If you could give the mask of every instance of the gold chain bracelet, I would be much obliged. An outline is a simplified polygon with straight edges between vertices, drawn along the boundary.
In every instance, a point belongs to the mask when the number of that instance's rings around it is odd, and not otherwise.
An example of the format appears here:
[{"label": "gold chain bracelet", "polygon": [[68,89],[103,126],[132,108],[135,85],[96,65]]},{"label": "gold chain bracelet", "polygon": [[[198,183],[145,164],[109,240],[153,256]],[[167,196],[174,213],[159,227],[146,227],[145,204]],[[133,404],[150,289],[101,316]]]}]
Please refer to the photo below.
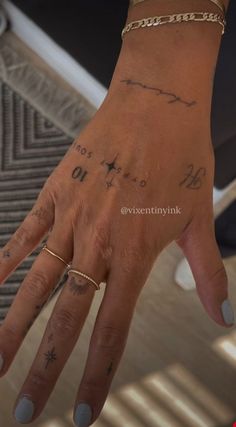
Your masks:
[{"label": "gold chain bracelet", "polygon": [[206,22],[217,23],[222,26],[222,34],[224,34],[225,27],[226,23],[224,18],[221,15],[207,12],[193,12],[189,13],[182,13],[169,15],[157,16],[145,18],[135,21],[133,21],[126,25],[122,31],[121,37],[123,38],[125,34],[133,30],[141,28],[149,27],[153,27],[160,26],[166,24],[173,24],[177,23],[197,21],[198,22]]},{"label": "gold chain bracelet", "polygon": [[[213,3],[220,8],[220,9],[224,14],[225,16],[226,12],[225,7],[222,1],[220,0],[207,0]],[[144,1],[146,0],[130,0],[130,6],[134,6],[139,3]]]}]

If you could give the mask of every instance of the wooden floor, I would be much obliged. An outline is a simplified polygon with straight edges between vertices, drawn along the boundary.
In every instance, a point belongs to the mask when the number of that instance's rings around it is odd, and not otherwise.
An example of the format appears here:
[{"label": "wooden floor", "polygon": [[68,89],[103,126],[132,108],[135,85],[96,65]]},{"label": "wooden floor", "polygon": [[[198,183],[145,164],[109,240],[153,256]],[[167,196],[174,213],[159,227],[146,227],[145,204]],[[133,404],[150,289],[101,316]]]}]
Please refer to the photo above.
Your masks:
[{"label": "wooden floor", "polygon": [[[172,243],[160,256],[139,299],[127,345],[122,361],[115,377],[109,397],[99,419],[93,426],[98,427],[232,427],[236,417],[236,329],[224,329],[214,324],[205,313],[199,301],[195,291],[185,292],[174,284],[174,271],[182,255],[179,249]],[[72,412],[75,395],[82,374],[87,352],[89,339],[97,310],[103,295],[102,291],[96,294],[90,314],[79,341],[65,368],[49,401],[41,417],[31,425],[39,427],[72,427]],[[15,398],[34,357],[52,308],[52,301],[37,321],[28,335],[9,372],[0,382],[0,427],[13,427],[17,425],[13,419],[11,413]],[[231,298],[236,308],[236,256],[225,262],[229,278]],[[226,203],[236,195],[235,189],[226,199]]]}]

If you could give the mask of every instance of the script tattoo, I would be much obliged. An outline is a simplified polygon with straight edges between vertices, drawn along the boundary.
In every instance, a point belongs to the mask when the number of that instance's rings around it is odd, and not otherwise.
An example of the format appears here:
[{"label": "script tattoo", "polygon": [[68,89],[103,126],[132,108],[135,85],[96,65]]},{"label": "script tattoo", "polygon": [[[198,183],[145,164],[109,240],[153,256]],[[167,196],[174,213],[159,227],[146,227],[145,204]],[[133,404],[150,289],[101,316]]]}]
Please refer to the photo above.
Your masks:
[{"label": "script tattoo", "polygon": [[206,168],[202,167],[198,168],[194,173],[194,166],[195,165],[192,164],[188,165],[188,170],[186,174],[185,173],[185,178],[178,184],[181,186],[183,186],[183,184],[186,188],[196,190],[201,188],[202,186],[202,180],[206,175]]},{"label": "script tattoo", "polygon": [[84,280],[85,279],[79,279],[81,278],[75,279],[74,277],[70,277],[68,283],[70,292],[74,295],[78,295],[85,294],[87,291],[90,285],[89,282]]},{"label": "script tattoo", "polygon": [[56,354],[55,351],[55,347],[54,347],[46,353],[44,353],[46,363],[45,364],[45,369],[47,369],[50,363],[52,363],[57,360]]},{"label": "script tattoo", "polygon": [[86,176],[89,173],[86,170],[82,169],[83,168],[79,166],[75,168],[72,173],[72,178],[76,180],[80,180],[78,181],[82,182],[84,181]]},{"label": "script tattoo", "polygon": [[156,96],[162,96],[168,98],[169,98],[168,103],[169,104],[180,103],[186,106],[186,107],[190,107],[194,106],[198,102],[194,101],[187,101],[183,99],[179,96],[171,92],[166,91],[160,88],[156,87],[149,86],[140,82],[129,79],[124,79],[119,82],[124,83],[128,85],[135,85],[140,87],[143,89],[155,92]]}]

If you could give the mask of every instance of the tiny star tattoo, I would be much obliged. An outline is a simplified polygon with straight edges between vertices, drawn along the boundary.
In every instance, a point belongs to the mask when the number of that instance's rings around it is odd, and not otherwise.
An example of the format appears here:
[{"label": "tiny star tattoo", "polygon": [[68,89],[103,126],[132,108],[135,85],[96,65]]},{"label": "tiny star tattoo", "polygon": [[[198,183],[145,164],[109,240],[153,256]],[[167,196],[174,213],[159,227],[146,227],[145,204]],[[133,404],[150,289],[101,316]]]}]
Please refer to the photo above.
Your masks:
[{"label": "tiny star tattoo", "polygon": [[48,341],[47,339],[48,343],[52,342],[53,338],[53,333],[51,333],[48,337]]},{"label": "tiny star tattoo", "polygon": [[56,354],[55,352],[55,348],[54,346],[51,350],[46,353],[44,353],[45,359],[46,360],[45,369],[47,369],[50,363],[52,363],[57,360]]},{"label": "tiny star tattoo", "polygon": [[172,92],[166,91],[160,88],[147,85],[141,82],[132,80],[130,79],[124,79],[119,81],[122,83],[126,83],[124,84],[129,85],[137,86],[147,91],[151,91],[157,95],[155,96],[162,96],[166,98],[168,104],[180,103],[181,104],[185,105],[186,107],[190,107],[195,106],[197,102],[195,101],[187,101],[183,99],[179,96]]},{"label": "tiny star tattoo", "polygon": [[90,285],[88,281],[84,281],[84,279],[77,279],[77,281],[74,277],[70,277],[68,284],[69,285],[69,289],[72,293],[74,295],[78,295],[85,294],[87,291]]},{"label": "tiny star tattoo", "polygon": [[179,186],[183,186],[183,184],[186,188],[196,190],[201,188],[202,186],[202,180],[206,175],[206,169],[203,167],[201,167],[194,172],[194,166],[195,165],[191,164],[189,165],[188,166],[188,171],[185,175],[185,177],[179,184]]}]

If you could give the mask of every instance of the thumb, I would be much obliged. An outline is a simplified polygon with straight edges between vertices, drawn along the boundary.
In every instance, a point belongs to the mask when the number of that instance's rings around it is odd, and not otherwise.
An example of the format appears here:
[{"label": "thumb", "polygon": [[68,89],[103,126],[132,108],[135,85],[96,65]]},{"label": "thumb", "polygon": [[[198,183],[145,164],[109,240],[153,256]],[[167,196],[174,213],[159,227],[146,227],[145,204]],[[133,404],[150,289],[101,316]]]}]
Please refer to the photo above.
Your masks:
[{"label": "thumb", "polygon": [[227,276],[215,238],[214,223],[213,218],[210,223],[205,220],[200,221],[193,221],[176,242],[182,249],[190,265],[195,281],[198,294],[202,303],[210,317],[217,323],[223,326],[232,326],[234,323],[234,314],[233,309],[228,298],[228,283]]}]

